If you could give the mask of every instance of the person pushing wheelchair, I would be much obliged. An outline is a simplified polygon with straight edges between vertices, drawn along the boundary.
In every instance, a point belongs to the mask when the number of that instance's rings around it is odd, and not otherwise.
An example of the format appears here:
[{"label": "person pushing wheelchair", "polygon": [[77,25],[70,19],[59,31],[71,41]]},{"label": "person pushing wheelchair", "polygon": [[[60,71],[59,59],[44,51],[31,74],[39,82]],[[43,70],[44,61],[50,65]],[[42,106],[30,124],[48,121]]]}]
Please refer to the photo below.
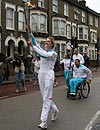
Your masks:
[{"label": "person pushing wheelchair", "polygon": [[76,92],[78,84],[83,82],[84,80],[88,80],[87,81],[90,85],[92,78],[92,74],[90,70],[91,69],[89,69],[85,66],[81,64],[80,65],[80,61],[81,60],[77,59],[75,60],[75,64],[73,68],[73,78],[69,81],[70,89],[70,93],[68,94],[72,95],[76,95]]}]

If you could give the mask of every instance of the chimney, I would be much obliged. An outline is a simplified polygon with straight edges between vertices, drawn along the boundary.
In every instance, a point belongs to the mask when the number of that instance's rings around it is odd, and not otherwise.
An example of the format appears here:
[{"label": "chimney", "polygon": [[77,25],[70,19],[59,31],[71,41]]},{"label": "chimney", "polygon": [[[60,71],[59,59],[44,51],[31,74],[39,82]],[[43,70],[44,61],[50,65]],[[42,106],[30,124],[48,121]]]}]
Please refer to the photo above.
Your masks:
[{"label": "chimney", "polygon": [[85,7],[86,7],[86,1],[85,0],[81,0],[78,2],[80,6]]}]

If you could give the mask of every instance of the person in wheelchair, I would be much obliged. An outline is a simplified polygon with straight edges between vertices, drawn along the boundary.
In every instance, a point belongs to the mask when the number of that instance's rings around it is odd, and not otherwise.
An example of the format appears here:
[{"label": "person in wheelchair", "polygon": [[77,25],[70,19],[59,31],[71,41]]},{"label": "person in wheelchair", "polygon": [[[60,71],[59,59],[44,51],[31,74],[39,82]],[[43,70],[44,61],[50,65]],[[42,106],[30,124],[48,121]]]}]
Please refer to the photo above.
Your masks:
[{"label": "person in wheelchair", "polygon": [[88,80],[87,81],[90,85],[92,78],[92,74],[90,70],[91,69],[89,69],[85,66],[81,64],[80,65],[80,61],[81,60],[77,59],[75,60],[75,64],[73,68],[73,78],[69,81],[70,89],[70,93],[68,94],[72,95],[76,95],[76,92],[78,84],[83,82],[84,80]]}]

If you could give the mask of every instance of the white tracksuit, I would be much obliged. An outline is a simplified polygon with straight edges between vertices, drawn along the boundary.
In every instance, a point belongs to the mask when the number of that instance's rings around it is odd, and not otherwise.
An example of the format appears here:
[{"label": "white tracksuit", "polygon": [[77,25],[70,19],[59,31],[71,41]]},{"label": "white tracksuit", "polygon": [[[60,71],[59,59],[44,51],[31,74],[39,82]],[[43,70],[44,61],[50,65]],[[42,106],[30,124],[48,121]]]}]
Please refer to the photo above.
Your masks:
[{"label": "white tracksuit", "polygon": [[40,89],[43,100],[43,103],[41,117],[41,121],[47,121],[49,111],[51,108],[53,112],[54,111],[58,109],[57,108],[53,101],[52,102],[52,97],[54,82],[55,77],[54,74],[54,67],[57,57],[57,53],[53,50],[49,50],[48,52],[42,49],[37,43],[33,35],[31,35],[32,42],[33,44],[33,48],[38,54],[41,57],[40,68],[38,76]]},{"label": "white tracksuit", "polygon": [[73,60],[75,64],[75,60],[78,59],[80,60],[80,64],[84,64],[84,57],[80,54],[76,54],[78,55],[74,54],[73,56]]}]

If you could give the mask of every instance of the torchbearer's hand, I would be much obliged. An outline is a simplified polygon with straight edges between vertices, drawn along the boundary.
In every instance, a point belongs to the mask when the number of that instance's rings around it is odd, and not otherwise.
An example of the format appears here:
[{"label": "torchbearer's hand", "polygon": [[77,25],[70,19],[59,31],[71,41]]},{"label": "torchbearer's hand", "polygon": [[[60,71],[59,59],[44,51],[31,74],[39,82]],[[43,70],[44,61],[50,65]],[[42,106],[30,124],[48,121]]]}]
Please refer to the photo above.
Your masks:
[{"label": "torchbearer's hand", "polygon": [[26,29],[29,30],[30,33],[32,33],[30,26],[31,25],[26,25]]},{"label": "torchbearer's hand", "polygon": [[27,41],[27,45],[32,46],[32,43],[30,39]]}]

